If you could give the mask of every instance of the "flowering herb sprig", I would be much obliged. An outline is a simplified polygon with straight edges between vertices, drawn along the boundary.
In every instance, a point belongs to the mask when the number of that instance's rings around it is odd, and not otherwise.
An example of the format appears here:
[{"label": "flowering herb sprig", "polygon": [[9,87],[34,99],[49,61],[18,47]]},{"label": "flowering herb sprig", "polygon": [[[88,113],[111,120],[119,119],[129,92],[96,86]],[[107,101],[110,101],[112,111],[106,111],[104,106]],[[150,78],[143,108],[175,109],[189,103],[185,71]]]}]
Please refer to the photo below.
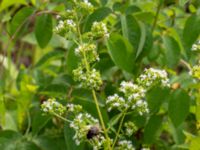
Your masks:
[{"label": "flowering herb sprig", "polygon": [[75,116],[74,120],[70,123],[70,127],[74,129],[75,130],[75,134],[73,138],[75,141],[77,145],[79,145],[81,141],[86,140],[87,138],[87,136],[86,136],[89,131],[91,127],[99,124],[98,120],[92,117],[90,114],[86,113],[79,113],[79,114]]},{"label": "flowering herb sprig", "polygon": [[[120,85],[119,91],[123,93],[123,96],[119,96],[119,95],[115,93],[114,95],[108,97],[106,101],[107,107],[109,112],[110,110],[116,109],[120,111],[122,115],[117,132],[113,144],[112,148],[114,148],[120,135],[120,133],[126,114],[130,112],[130,111],[134,111],[140,115],[148,114],[149,112],[148,105],[146,101],[145,102],[146,91],[152,87],[156,85],[163,86],[169,86],[169,79],[168,79],[166,71],[152,68],[148,69],[145,69],[144,73],[139,76],[136,80],[138,82],[134,83],[130,81],[122,81]],[[136,128],[133,123],[131,127]],[[129,124],[126,123],[127,128]],[[132,132],[129,133],[132,134]]]},{"label": "flowering herb sprig", "polygon": [[[80,105],[68,104],[67,105],[65,110],[67,115],[73,114],[73,118],[70,122],[70,127],[75,130],[75,134],[73,138],[78,146],[82,142],[88,141],[92,145],[94,150],[102,149],[111,150],[115,149],[118,150],[124,149],[129,150],[134,150],[134,147],[131,141],[124,139],[125,136],[130,137],[137,129],[134,123],[129,121],[124,123],[124,120],[127,114],[133,111],[139,115],[144,115],[149,113],[148,105],[145,99],[146,93],[147,90],[156,85],[165,86],[169,86],[167,74],[164,70],[160,70],[152,68],[148,69],[145,69],[144,73],[137,78],[136,82],[126,81],[121,82],[119,92],[107,97],[106,101],[106,105],[109,112],[115,109],[121,113],[119,124],[114,141],[109,136],[110,130],[105,125],[99,105],[96,94],[96,90],[100,90],[103,83],[100,72],[94,68],[96,62],[99,61],[99,56],[97,51],[98,47],[96,40],[101,39],[105,39],[109,37],[109,32],[106,23],[102,21],[98,22],[96,21],[92,23],[90,31],[84,33],[81,29],[80,26],[84,20],[85,16],[93,12],[95,8],[89,0],[73,0],[72,7],[68,8],[65,13],[61,15],[61,19],[58,24],[55,28],[55,32],[60,35],[72,41],[76,44],[76,48],[74,50],[74,54],[80,58],[80,61],[77,68],[72,71],[73,75],[75,81],[79,82],[81,87],[91,90],[98,115],[99,119],[94,118],[93,116],[83,110],[83,109]],[[123,139],[120,135],[123,127],[124,127],[124,134]]]},{"label": "flowering herb sprig", "polygon": [[[80,86],[91,90],[99,117],[100,121],[100,125],[102,129],[107,143],[106,144],[108,148],[109,150],[110,148],[110,139],[107,132],[103,119],[99,106],[95,90],[99,90],[103,82],[99,71],[92,67],[95,62],[99,61],[99,57],[97,53],[97,49],[96,42],[91,39],[103,38],[107,38],[109,34],[105,23],[101,22],[94,22],[91,28],[91,31],[87,33],[83,33],[82,32],[80,28],[80,23],[81,25],[82,20],[85,16],[83,15],[87,15],[93,12],[95,8],[89,0],[73,0],[73,7],[68,10],[67,10],[66,14],[69,14],[69,18],[68,15],[64,15],[65,20],[55,28],[56,33],[57,33],[75,42],[77,46],[74,51],[75,55],[77,55],[80,59],[81,60],[79,64],[78,68],[74,69],[73,72],[74,77],[75,81],[76,81],[80,82]],[[69,32],[73,32],[74,34],[73,36],[69,37],[66,35],[70,36]],[[81,138],[78,133],[80,132],[76,131],[77,138]],[[81,129],[83,129],[81,127],[76,130]],[[87,35],[83,37],[83,34]],[[103,139],[102,137],[99,139]],[[77,141],[81,141],[80,139]]]}]

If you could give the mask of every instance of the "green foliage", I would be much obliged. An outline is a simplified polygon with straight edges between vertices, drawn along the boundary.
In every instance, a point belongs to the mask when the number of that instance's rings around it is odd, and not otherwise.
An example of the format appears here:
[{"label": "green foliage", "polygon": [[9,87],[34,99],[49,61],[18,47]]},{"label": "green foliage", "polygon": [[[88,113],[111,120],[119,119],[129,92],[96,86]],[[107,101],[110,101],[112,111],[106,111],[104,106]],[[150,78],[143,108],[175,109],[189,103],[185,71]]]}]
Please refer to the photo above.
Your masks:
[{"label": "green foliage", "polygon": [[35,33],[36,39],[40,47],[43,48],[48,44],[52,36],[52,16],[48,14],[42,14],[42,15],[37,17],[35,28]]},{"label": "green foliage", "polygon": [[169,116],[173,123],[175,127],[177,127],[184,121],[187,116],[189,112],[190,97],[185,92],[181,90],[178,90],[170,94],[169,109],[168,107],[169,111]]},{"label": "green foliage", "polygon": [[132,72],[134,68],[134,63],[135,53],[134,49],[128,41],[120,35],[116,34],[112,34],[109,39],[107,45],[110,55],[115,64],[120,68],[125,70],[129,72]]},{"label": "green foliage", "polygon": [[100,150],[127,150],[140,149],[177,150],[182,149],[199,150],[200,136],[200,60],[200,4],[199,0],[105,0],[56,0],[52,1],[46,0],[1,0],[0,5],[0,51],[0,150],[89,150],[93,149]]},{"label": "green foliage", "polygon": [[190,50],[192,46],[192,45],[197,39],[199,35],[200,31],[199,22],[200,24],[200,17],[196,15],[193,15],[189,17],[186,22],[185,25],[183,32],[183,44],[185,47],[186,52],[190,57]]}]

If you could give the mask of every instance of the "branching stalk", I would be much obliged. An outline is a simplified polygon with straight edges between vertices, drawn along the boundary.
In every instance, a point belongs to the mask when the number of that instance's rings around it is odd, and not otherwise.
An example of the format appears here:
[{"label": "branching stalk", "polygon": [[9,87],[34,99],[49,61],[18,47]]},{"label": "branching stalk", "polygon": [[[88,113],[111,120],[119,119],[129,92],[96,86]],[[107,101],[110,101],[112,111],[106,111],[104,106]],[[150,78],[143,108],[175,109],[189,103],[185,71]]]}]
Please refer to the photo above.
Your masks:
[{"label": "branching stalk", "polygon": [[120,121],[119,127],[118,128],[117,133],[114,140],[112,147],[113,150],[114,148],[114,147],[117,141],[120,134],[121,129],[124,121],[124,119],[126,115],[126,109],[123,113],[122,117]]},{"label": "branching stalk", "polygon": [[[96,107],[97,111],[100,121],[105,137],[108,145],[108,150],[112,150],[111,148],[110,139],[107,132],[105,124],[103,118],[102,113],[101,113],[99,104],[97,98],[96,94],[94,89],[92,89],[92,93],[93,97]],[[81,45],[83,43],[82,38],[81,32],[79,27],[80,23],[79,25],[80,20],[79,22],[78,18],[76,14],[77,26],[77,30],[80,42]],[[83,57],[84,57],[83,59],[85,64],[86,70],[88,73],[90,70],[90,65],[87,60],[85,52],[83,52]],[[78,43],[77,41],[76,43]]]},{"label": "branching stalk", "polygon": [[162,6],[162,2],[160,1],[157,7],[156,13],[153,24],[152,29],[152,34],[153,32],[154,31],[158,20],[159,14],[160,11]]}]

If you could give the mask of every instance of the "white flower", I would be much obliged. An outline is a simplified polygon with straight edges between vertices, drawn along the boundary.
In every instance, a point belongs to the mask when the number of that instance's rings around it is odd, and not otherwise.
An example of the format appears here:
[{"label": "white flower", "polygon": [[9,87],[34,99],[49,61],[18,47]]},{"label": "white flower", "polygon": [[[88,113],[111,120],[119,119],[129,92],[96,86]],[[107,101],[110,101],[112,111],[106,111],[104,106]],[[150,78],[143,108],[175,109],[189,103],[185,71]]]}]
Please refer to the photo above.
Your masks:
[{"label": "white flower", "polygon": [[95,21],[92,26],[91,31],[95,38],[96,37],[104,37],[108,38],[109,36],[108,30],[105,23],[101,22],[97,22]]},{"label": "white flower", "polygon": [[93,69],[89,71],[85,71],[81,70],[84,68],[81,67],[76,68],[78,69],[73,70],[74,78],[76,81],[80,81],[81,82],[81,86],[85,88],[94,89],[99,89],[102,84],[102,82],[100,74],[96,69]]},{"label": "white flower", "polygon": [[137,80],[139,84],[147,88],[150,87],[154,86],[156,84],[161,84],[163,86],[169,86],[169,80],[167,76],[167,72],[164,70],[162,70],[151,68],[147,69],[145,69],[143,74],[141,74]]},{"label": "white flower", "polygon": [[78,57],[79,56],[84,59],[85,56],[87,60],[89,62],[99,61],[99,57],[96,50],[96,46],[97,45],[88,43],[84,43],[80,45],[76,48],[75,49],[75,53]]},{"label": "white flower", "polygon": [[120,86],[120,91],[122,91],[127,99],[128,99],[129,104],[133,104],[134,103],[138,100],[144,98],[146,90],[142,87],[136,84],[133,84],[131,81],[127,82],[124,81],[120,84],[121,88]]},{"label": "white flower", "polygon": [[116,149],[119,150],[135,150],[135,148],[133,146],[131,141],[123,140],[121,141],[119,141],[117,146]]},{"label": "white flower", "polygon": [[71,104],[67,104],[66,108],[67,106],[67,111],[70,112],[74,113],[75,114],[76,114],[82,111],[82,106],[80,105]]},{"label": "white flower", "polygon": [[191,50],[194,51],[200,50],[200,40],[197,41],[197,42],[193,44]]},{"label": "white flower", "polygon": [[43,102],[43,104],[41,106],[42,111],[44,111],[46,113],[56,113],[60,115],[61,115],[65,112],[66,108],[61,104],[59,103],[54,99],[48,99],[47,101]]},{"label": "white flower", "polygon": [[130,137],[132,134],[133,136],[133,133],[137,131],[138,128],[137,127],[133,122],[129,121],[130,122],[125,122],[124,126],[125,128],[125,134]]},{"label": "white flower", "polygon": [[62,30],[64,27],[64,23],[61,19],[58,24],[55,28],[56,31]]},{"label": "white flower", "polygon": [[86,5],[90,7],[91,6],[93,5],[87,0],[84,0],[84,2]]},{"label": "white flower", "polygon": [[108,107],[108,111],[110,111],[115,108],[119,110],[119,111],[123,111],[124,109],[128,110],[130,108],[137,111],[140,115],[143,115],[144,113],[148,113],[148,108],[147,104],[144,100],[146,91],[143,87],[136,84],[134,84],[130,81],[126,82],[127,81],[122,81],[120,85],[120,89],[119,90],[124,93],[124,97],[120,97],[119,95],[115,94],[113,96],[109,96],[106,101],[106,103]]},{"label": "white flower", "polygon": [[119,110],[123,110],[125,107],[126,109],[125,104],[126,104],[124,99],[116,94],[112,95],[114,96],[109,96],[106,101],[106,103],[108,107],[108,111],[110,111],[115,108],[117,108]]},{"label": "white flower", "polygon": [[76,25],[72,19],[67,19],[69,20],[66,20],[67,25],[72,28],[75,28],[76,26]]},{"label": "white flower", "polygon": [[92,117],[90,114],[86,113],[79,113],[73,120],[70,124],[70,127],[74,129],[75,133],[74,137],[73,135],[73,139],[74,139],[76,144],[79,145],[82,141],[86,140],[88,131],[91,127],[91,126],[95,126],[95,125],[99,124],[98,120]]},{"label": "white flower", "polygon": [[149,113],[148,105],[146,101],[142,100],[138,100],[140,101],[137,101],[135,105],[132,106],[132,109],[136,109],[139,114],[142,115],[146,113]]}]

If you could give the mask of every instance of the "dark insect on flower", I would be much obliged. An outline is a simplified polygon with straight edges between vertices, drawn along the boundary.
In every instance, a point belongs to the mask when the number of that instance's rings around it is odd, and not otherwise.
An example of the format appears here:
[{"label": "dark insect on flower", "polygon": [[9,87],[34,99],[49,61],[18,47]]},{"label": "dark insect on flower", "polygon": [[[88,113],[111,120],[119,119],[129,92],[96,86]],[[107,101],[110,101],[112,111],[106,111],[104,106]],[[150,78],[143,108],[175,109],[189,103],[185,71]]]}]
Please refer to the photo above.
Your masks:
[{"label": "dark insect on flower", "polygon": [[100,133],[100,130],[98,126],[92,126],[88,131],[87,135],[87,139],[91,139],[96,136]]}]

